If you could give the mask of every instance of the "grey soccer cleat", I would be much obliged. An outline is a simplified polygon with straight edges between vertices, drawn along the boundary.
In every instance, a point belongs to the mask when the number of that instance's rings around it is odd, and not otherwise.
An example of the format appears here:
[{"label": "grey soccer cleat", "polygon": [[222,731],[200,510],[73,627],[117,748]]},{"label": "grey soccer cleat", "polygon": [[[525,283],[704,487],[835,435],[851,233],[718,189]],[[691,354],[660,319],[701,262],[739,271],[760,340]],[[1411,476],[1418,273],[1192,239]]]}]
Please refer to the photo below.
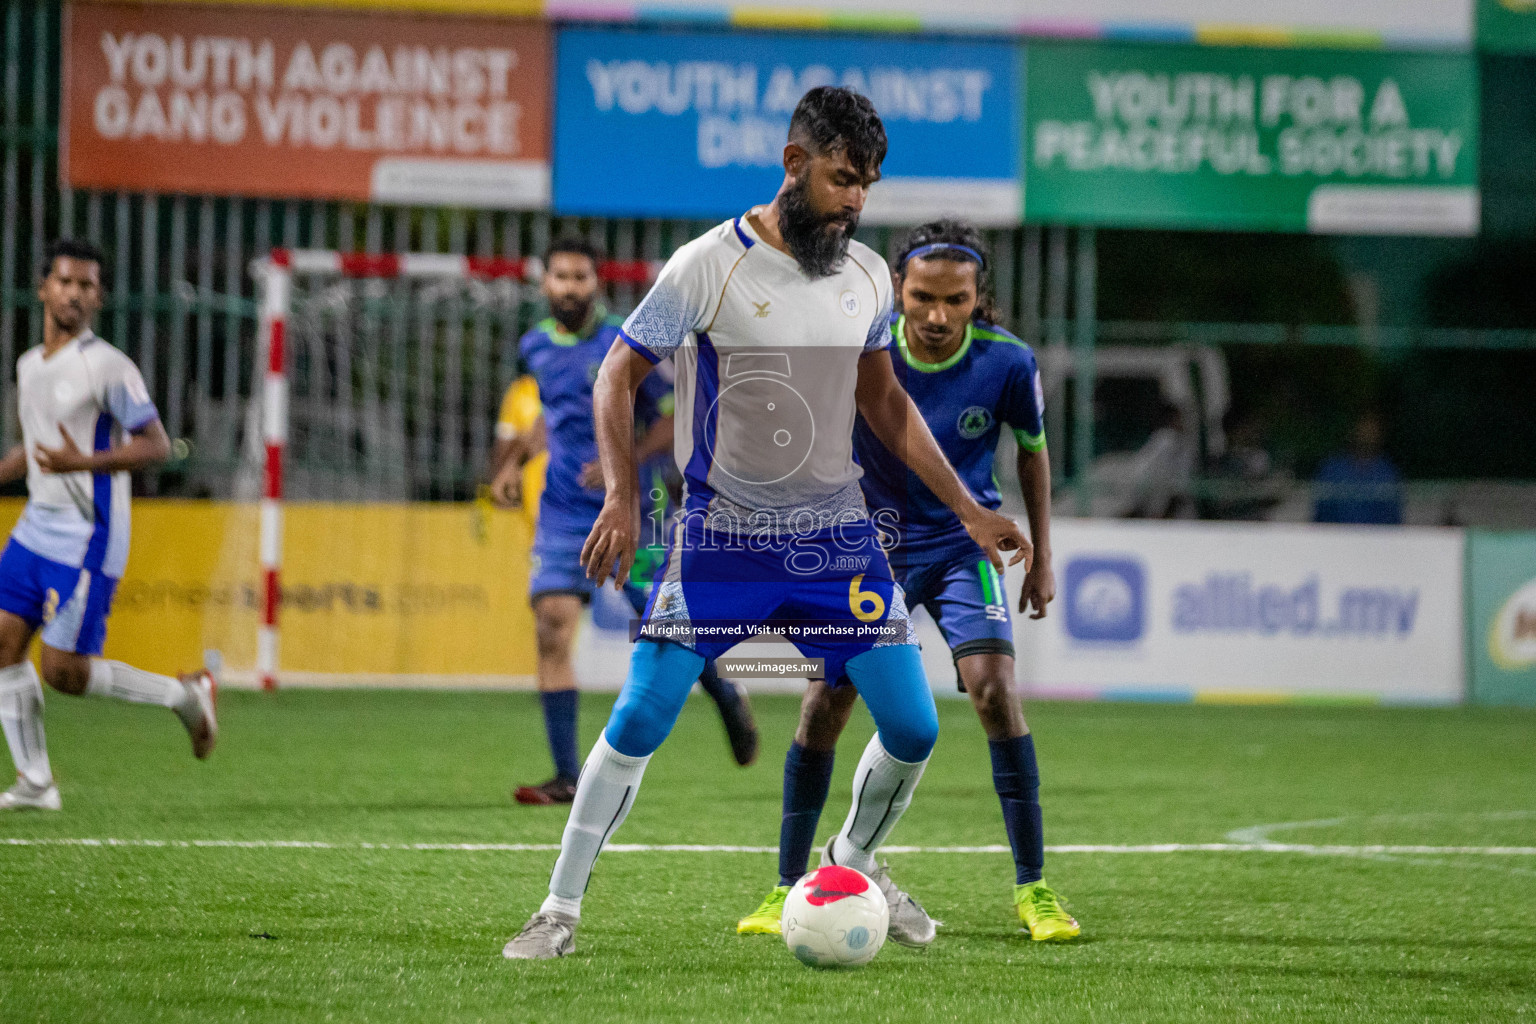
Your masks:
[{"label": "grey soccer cleat", "polygon": [[18,775],[17,781],[10,789],[0,793],[0,811],[31,809],[57,811],[61,809],[61,798],[57,786],[52,781],[46,786],[38,786]]},{"label": "grey soccer cleat", "polygon": [[533,916],[518,934],[506,944],[503,950],[503,958],[537,960],[559,958],[574,951],[574,934],[577,923],[576,919],[563,914],[541,911]]},{"label": "grey soccer cleat", "polygon": [[[889,914],[888,937],[899,944],[914,948],[923,948],[932,942],[936,935],[937,924],[916,900],[897,886],[890,877],[888,866],[879,864],[869,875],[885,896]],[[823,866],[836,863],[832,855],[836,836],[832,836],[822,852],[820,862]]]},{"label": "grey soccer cleat", "polygon": [[216,713],[217,685],[211,673],[205,669],[193,674],[179,677],[189,697],[176,712],[191,738],[194,755],[199,759],[207,758],[215,745],[218,731]]}]

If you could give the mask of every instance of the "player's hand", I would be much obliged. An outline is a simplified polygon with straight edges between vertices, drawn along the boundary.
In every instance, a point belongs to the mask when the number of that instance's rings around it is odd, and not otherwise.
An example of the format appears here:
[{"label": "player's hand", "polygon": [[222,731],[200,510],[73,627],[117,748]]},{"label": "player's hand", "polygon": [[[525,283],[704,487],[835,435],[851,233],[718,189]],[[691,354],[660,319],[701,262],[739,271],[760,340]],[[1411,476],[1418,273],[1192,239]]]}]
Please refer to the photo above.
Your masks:
[{"label": "player's hand", "polygon": [[1056,584],[1049,557],[1041,557],[1037,556],[1026,574],[1021,590],[1018,611],[1022,613],[1033,611],[1029,617],[1033,619],[1042,619],[1047,616],[1047,605],[1055,598]]},{"label": "player's hand", "polygon": [[628,578],[635,559],[636,546],[640,531],[639,504],[632,495],[616,499],[611,494],[606,500],[582,548],[581,561],[587,577],[600,587],[612,575],[615,581],[615,589],[621,589]]},{"label": "player's hand", "polygon": [[35,456],[36,462],[45,473],[63,473],[93,470],[92,457],[79,449],[61,422],[59,427],[63,443],[57,448],[51,449],[41,445],[37,446]]},{"label": "player's hand", "polygon": [[583,464],[578,477],[578,483],[582,488],[590,490],[601,491],[605,489],[600,463],[597,459]]},{"label": "player's hand", "polygon": [[[1031,543],[1012,519],[976,504],[968,514],[962,518],[962,524],[1000,574],[1004,572],[1007,565],[1014,565],[1024,560],[1028,569],[1033,550]],[[1002,552],[1013,552],[1013,557],[1004,563]]]},{"label": "player's hand", "polygon": [[489,488],[492,502],[501,508],[510,509],[520,506],[522,499],[522,467],[517,465],[514,460],[509,459],[497,473]]}]

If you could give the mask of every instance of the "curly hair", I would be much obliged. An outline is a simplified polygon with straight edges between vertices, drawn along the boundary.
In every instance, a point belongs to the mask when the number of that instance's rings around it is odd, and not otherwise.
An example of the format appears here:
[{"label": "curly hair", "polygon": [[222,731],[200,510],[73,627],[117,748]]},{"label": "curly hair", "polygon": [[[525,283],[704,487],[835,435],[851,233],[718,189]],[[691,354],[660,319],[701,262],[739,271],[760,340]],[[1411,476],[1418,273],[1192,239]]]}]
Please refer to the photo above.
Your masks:
[{"label": "curly hair", "polygon": [[887,152],[888,142],[882,121],[868,98],[846,87],[820,86],[810,90],[800,100],[791,117],[788,139],[818,154],[842,151],[861,173],[871,173],[878,170]]},{"label": "curly hair", "polygon": [[[911,230],[903,240],[896,263],[898,280],[905,281],[907,263],[916,250],[928,246],[950,246],[958,248],[942,248],[919,255],[924,259],[939,259],[976,265],[977,304],[972,314],[972,321],[1004,326],[993,296],[990,257],[980,232],[973,226],[957,219],[946,218],[925,223]],[[971,257],[972,252],[979,257],[979,262]]]}]

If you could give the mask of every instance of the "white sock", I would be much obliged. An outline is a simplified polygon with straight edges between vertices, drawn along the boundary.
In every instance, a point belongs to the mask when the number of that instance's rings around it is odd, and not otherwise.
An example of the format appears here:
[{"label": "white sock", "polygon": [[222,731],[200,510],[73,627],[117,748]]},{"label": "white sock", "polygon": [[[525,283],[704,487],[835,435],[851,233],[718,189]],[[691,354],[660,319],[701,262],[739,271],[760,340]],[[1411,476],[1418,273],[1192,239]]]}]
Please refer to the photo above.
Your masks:
[{"label": "white sock", "polygon": [[37,787],[47,787],[53,783],[43,724],[43,693],[35,668],[29,660],[16,665],[0,668],[0,722],[16,768],[19,774]]},{"label": "white sock", "polygon": [[178,711],[189,698],[189,691],[178,679],[141,670],[120,662],[94,658],[90,661],[90,676],[84,695],[96,697],[110,697],[137,703],[156,704]]},{"label": "white sock", "polygon": [[631,807],[650,757],[629,757],[616,752],[601,735],[589,755],[582,770],[569,817],[562,837],[561,850],[550,880],[550,895],[540,909],[579,918],[581,900],[597,857],[609,837],[623,821]]},{"label": "white sock", "polygon": [[876,866],[874,854],[909,805],[927,762],[907,763],[894,758],[883,746],[877,733],[865,748],[854,775],[852,807],[841,831],[833,840],[833,857],[836,864],[852,867],[868,875]]}]

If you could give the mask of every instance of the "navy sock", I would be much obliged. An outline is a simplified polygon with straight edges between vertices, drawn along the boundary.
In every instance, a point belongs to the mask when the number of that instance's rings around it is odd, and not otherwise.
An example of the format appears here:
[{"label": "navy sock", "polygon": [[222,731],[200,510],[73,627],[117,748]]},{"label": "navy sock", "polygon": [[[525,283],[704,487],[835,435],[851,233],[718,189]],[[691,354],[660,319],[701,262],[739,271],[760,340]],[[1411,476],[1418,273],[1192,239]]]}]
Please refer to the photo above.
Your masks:
[{"label": "navy sock", "polygon": [[785,759],[783,791],[783,810],[779,848],[779,885],[793,885],[806,871],[820,815],[826,801],[834,765],[835,751],[818,751],[805,748],[796,742],[791,745]]},{"label": "navy sock", "polygon": [[1042,817],[1039,801],[1039,775],[1032,736],[1027,734],[1017,738],[989,742],[995,788],[1000,801],[1005,825],[1016,864],[1016,882],[1025,884],[1040,880],[1043,874],[1044,852]]},{"label": "navy sock", "polygon": [[573,689],[539,693],[549,746],[557,775],[574,780],[578,777],[580,766],[577,753],[577,728],[578,690]]},{"label": "navy sock", "polygon": [[702,690],[721,707],[732,706],[739,702],[740,695],[736,688],[724,682],[718,674],[713,660],[708,660],[698,679]]}]

